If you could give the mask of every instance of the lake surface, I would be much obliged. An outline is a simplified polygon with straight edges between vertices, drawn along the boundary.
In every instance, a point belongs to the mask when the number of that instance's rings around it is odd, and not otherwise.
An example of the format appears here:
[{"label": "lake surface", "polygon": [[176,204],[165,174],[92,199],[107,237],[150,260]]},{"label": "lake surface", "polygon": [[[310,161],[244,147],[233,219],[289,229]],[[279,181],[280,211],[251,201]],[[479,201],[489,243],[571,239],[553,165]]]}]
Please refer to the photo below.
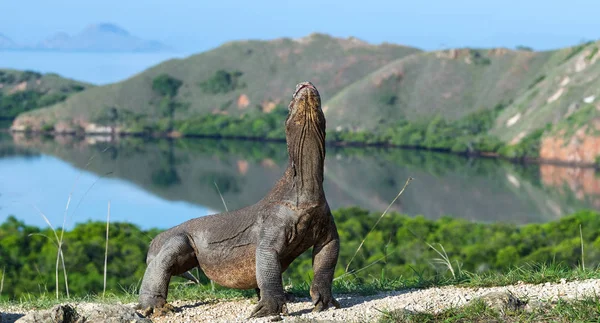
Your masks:
[{"label": "lake surface", "polygon": [[98,53],[76,52],[54,52],[32,51],[0,51],[0,68],[7,68],[23,70],[32,70],[44,73],[56,73],[65,77],[100,85],[121,81],[143,71],[148,68],[169,59],[186,57],[190,54],[183,53]]},{"label": "lake surface", "polygon": [[[122,139],[116,142],[105,142],[106,138],[89,138],[82,140],[71,137],[50,138],[2,135],[0,139],[0,222],[12,213],[30,225],[47,226],[38,209],[57,227],[62,224],[66,203],[72,191],[71,201],[67,215],[67,228],[78,222],[90,220],[106,221],[107,203],[111,203],[110,221],[128,221],[145,228],[167,228],[192,218],[226,210],[216,187],[218,187],[229,210],[240,208],[254,203],[264,196],[284,171],[288,159],[285,144],[244,141],[198,139],[162,140]],[[391,210],[411,215],[422,215],[433,220],[445,215],[481,222],[503,222],[520,224],[551,221],[581,209],[600,209],[600,180],[593,169],[561,167],[550,165],[519,165],[493,159],[473,158],[422,151],[374,148],[346,148],[328,147],[324,183],[326,195],[332,209],[357,206],[376,212],[382,212],[401,189],[408,177],[415,178]]]}]

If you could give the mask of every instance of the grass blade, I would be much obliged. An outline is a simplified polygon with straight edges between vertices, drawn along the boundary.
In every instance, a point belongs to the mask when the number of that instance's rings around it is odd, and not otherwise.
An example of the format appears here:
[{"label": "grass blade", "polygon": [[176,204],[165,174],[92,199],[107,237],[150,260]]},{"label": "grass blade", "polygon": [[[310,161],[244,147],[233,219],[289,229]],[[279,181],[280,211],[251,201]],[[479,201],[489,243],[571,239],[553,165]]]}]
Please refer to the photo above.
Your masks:
[{"label": "grass blade", "polygon": [[106,240],[105,249],[104,268],[103,289],[102,297],[104,298],[105,296],[106,287],[107,275],[107,259],[108,251],[109,233],[110,213],[110,199],[108,202],[107,220],[106,229]]},{"label": "grass blade", "polygon": [[385,211],[384,211],[376,222],[371,229],[365,236],[363,240],[362,240],[354,254],[351,258],[345,269],[346,274],[347,273],[350,265],[356,256],[359,251],[362,247],[368,236],[375,228],[380,221],[387,213],[391,207],[395,202],[403,193],[405,189],[408,185],[413,179],[412,177],[409,177],[403,187],[397,195],[388,206]]}]

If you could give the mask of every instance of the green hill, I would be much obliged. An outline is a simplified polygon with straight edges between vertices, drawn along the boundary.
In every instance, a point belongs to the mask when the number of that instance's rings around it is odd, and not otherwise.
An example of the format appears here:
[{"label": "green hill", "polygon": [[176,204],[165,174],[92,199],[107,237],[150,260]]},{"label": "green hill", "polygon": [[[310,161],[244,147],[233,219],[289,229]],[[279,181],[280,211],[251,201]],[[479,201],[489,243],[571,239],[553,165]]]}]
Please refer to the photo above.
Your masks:
[{"label": "green hill", "polygon": [[[513,103],[506,108],[499,116],[492,132],[494,134],[506,141],[512,140],[522,132],[528,133],[548,123],[556,125],[566,117],[589,105],[597,104],[597,99],[600,92],[600,64],[595,64],[600,58],[598,51],[600,42],[595,42],[556,51],[549,63],[550,68],[540,71],[531,85],[524,89],[514,98]],[[590,102],[586,103],[585,98],[589,98]]]},{"label": "green hill", "polygon": [[13,119],[19,114],[28,111],[51,105],[63,101],[71,94],[82,91],[90,87],[90,84],[67,79],[51,73],[47,74],[43,74],[31,71],[21,71],[6,69],[0,69],[0,120]]},{"label": "green hill", "polygon": [[548,65],[555,53],[551,52],[514,51],[500,48],[487,50],[465,49],[455,49],[423,53],[399,59],[384,66],[349,86],[326,102],[326,116],[331,125],[339,129],[376,131],[401,119],[414,121],[429,118],[434,115],[440,115],[449,120],[457,120],[481,109],[491,109],[499,103],[513,98],[536,79]]},{"label": "green hill", "polygon": [[12,125],[15,130],[39,130],[132,133],[272,138],[284,139],[282,124],[287,112],[285,107],[297,82],[311,80],[320,90],[328,123],[328,141],[387,144],[466,153],[487,153],[513,158],[541,158],[593,165],[600,157],[600,119],[597,99],[600,89],[599,42],[592,42],[568,48],[541,52],[503,49],[454,49],[430,52],[391,44],[371,45],[353,38],[341,39],[321,34],[312,34],[296,40],[286,38],[269,41],[236,41],[184,59],[169,60],[121,82],[84,91],[50,107],[22,114]]},{"label": "green hill", "polygon": [[552,62],[553,68],[547,70],[537,78],[535,82],[519,95],[498,117],[490,133],[509,143],[521,142],[529,137],[540,136],[539,144],[539,158],[576,163],[598,163],[600,154],[600,63],[600,42],[590,42],[558,51]]},{"label": "green hill", "polygon": [[[418,52],[418,49],[389,44],[373,45],[354,39],[339,39],[320,34],[312,34],[307,37],[295,40],[285,38],[271,41],[242,41],[227,43],[217,48],[183,59],[175,59],[164,62],[122,82],[92,89],[79,94],[46,110],[33,112],[22,117],[30,121],[32,128],[40,127],[43,123],[55,123],[59,121],[78,119],[78,125],[85,127],[87,122],[106,123],[111,121],[127,129],[135,122],[146,125],[153,124],[167,116],[164,107],[176,102],[177,108],[173,117],[177,120],[184,120],[192,116],[207,114],[219,114],[235,116],[273,110],[277,104],[287,104],[298,80],[310,80],[317,86],[324,97],[330,97],[352,83],[360,79],[372,71],[396,59]],[[168,75],[164,82],[160,84],[160,75]],[[17,120],[16,125],[27,124],[22,120]]]},{"label": "green hill", "polygon": [[378,142],[460,152],[489,152],[512,158],[535,158],[581,164],[599,164],[600,158],[600,64],[599,42],[590,42],[565,49],[541,52],[494,49],[485,50],[459,49],[422,53],[399,59],[384,66],[346,88],[325,103],[325,111],[329,128],[340,132],[336,139],[355,141]]}]

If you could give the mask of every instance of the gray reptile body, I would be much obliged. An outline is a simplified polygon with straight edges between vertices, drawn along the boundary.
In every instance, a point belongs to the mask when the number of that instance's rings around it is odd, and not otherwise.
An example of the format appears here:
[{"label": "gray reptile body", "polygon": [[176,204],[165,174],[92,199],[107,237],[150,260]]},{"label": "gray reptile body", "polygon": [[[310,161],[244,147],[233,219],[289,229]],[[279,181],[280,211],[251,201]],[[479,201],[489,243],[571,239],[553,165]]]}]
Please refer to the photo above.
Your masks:
[{"label": "gray reptile body", "polygon": [[165,308],[170,278],[176,275],[185,275],[187,271],[199,266],[207,277],[222,286],[240,289],[258,289],[259,301],[251,315],[256,317],[286,313],[286,298],[283,288],[281,275],[300,254],[312,247],[314,278],[311,284],[310,292],[316,311],[325,310],[330,304],[340,307],[332,295],[332,282],[339,251],[339,236],[323,190],[323,170],[325,154],[325,119],[322,111],[319,93],[310,82],[299,83],[289,106],[289,112],[286,122],[286,135],[289,157],[288,166],[282,177],[262,200],[253,205],[238,210],[192,219],[159,234],[151,242],[147,261],[148,265],[142,281],[139,299],[141,307],[147,309]]}]

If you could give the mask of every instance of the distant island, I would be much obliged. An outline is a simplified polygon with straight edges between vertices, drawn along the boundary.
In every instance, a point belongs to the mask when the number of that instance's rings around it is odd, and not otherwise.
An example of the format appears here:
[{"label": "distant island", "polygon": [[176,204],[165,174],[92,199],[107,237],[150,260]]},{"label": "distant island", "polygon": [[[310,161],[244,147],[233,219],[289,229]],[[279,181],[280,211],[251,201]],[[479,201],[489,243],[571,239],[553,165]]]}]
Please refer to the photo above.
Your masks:
[{"label": "distant island", "polygon": [[107,23],[91,24],[85,28],[80,32],[74,35],[70,35],[64,32],[59,32],[35,44],[20,44],[4,34],[0,33],[0,50],[21,50],[44,51],[52,51],[75,52],[79,51],[92,52],[157,52],[173,50],[171,47],[158,41],[142,39],[131,34],[126,30],[121,27],[114,24]]}]

